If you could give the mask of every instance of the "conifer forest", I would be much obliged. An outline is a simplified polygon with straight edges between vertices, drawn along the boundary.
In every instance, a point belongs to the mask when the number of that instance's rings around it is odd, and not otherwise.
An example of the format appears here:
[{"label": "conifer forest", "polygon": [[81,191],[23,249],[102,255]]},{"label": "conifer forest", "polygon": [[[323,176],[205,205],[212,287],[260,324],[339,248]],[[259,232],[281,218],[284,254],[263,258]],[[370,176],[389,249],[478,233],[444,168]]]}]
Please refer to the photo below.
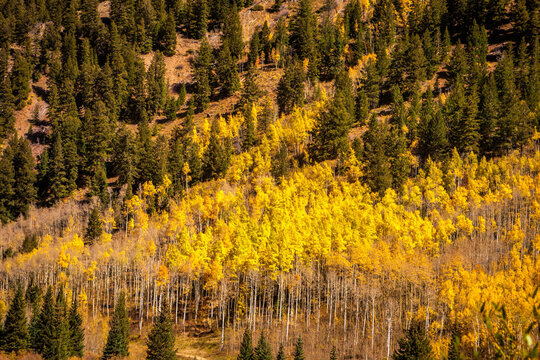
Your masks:
[{"label": "conifer forest", "polygon": [[540,360],[540,0],[0,0],[0,359],[47,360],[87,359],[210,360]]}]

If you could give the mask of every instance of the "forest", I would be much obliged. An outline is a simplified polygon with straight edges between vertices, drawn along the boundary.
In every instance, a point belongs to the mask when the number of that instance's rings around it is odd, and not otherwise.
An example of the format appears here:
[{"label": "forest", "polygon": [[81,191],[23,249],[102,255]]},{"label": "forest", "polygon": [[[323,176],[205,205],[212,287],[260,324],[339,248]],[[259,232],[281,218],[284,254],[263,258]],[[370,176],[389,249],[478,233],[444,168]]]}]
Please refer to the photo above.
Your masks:
[{"label": "forest", "polygon": [[540,61],[540,0],[0,0],[0,359],[194,359],[204,360],[417,359],[539,359],[540,353],[540,188]]}]

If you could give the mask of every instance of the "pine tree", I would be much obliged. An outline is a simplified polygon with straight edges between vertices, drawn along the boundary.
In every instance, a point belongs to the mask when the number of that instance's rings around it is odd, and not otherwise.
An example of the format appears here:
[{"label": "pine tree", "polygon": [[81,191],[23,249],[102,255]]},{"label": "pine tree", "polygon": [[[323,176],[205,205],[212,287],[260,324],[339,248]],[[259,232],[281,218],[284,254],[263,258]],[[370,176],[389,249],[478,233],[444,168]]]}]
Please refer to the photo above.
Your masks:
[{"label": "pine tree", "polygon": [[84,345],[84,331],[82,327],[82,319],[78,311],[78,303],[76,299],[75,295],[73,295],[72,303],[71,307],[69,311],[68,321],[69,327],[69,342],[68,346],[69,350],[69,356],[83,357]]},{"label": "pine tree", "polygon": [[295,106],[299,106],[303,104],[305,95],[304,87],[305,75],[302,66],[299,62],[294,62],[288,65],[283,76],[281,78],[278,85],[277,94],[277,101],[280,114],[287,114],[291,112]]},{"label": "pine tree", "polygon": [[254,360],[273,360],[273,357],[270,345],[266,339],[263,333],[261,333],[257,346],[254,351]]},{"label": "pine tree", "polygon": [[227,43],[224,43],[221,49],[216,62],[216,68],[219,81],[221,85],[221,93],[225,96],[230,96],[240,88],[240,80],[238,74],[237,65],[232,56]]},{"label": "pine tree", "polygon": [[167,85],[165,79],[165,63],[163,55],[159,52],[156,52],[149,67],[146,75],[147,81],[147,107],[150,114],[156,114],[160,110],[164,109],[164,108],[168,93]]},{"label": "pine tree", "polygon": [[296,12],[291,21],[291,28],[290,43],[296,55],[300,60],[307,59],[311,62],[314,60],[316,49],[316,26],[317,28],[316,18],[313,12],[311,0],[300,0]]},{"label": "pine tree", "polygon": [[110,328],[106,344],[101,359],[105,360],[115,356],[125,357],[129,355],[129,351],[128,347],[129,343],[129,321],[125,303],[125,293],[122,291],[119,296],[115,308],[114,313],[110,321]]},{"label": "pine tree", "polygon": [[250,331],[247,328],[244,332],[242,342],[240,348],[240,352],[237,358],[237,360],[255,360],[255,357],[253,351],[252,344],[252,340]]},{"label": "pine tree", "polygon": [[219,128],[218,119],[216,118],[212,123],[210,133],[209,142],[203,156],[203,177],[208,180],[217,178],[225,172],[227,164],[226,163],[226,157],[225,150],[219,138]]},{"label": "pine tree", "polygon": [[390,166],[390,162],[386,152],[387,140],[387,130],[384,124],[379,124],[376,114],[373,114],[370,121],[368,130],[364,135],[364,160],[366,163],[365,181],[370,187],[372,191],[383,195],[385,190],[392,186],[392,176]]},{"label": "pine tree", "polygon": [[85,235],[84,240],[85,238],[85,244],[92,245],[95,241],[99,239],[103,231],[102,228],[102,221],[99,215],[99,210],[97,206],[95,206],[91,210]]},{"label": "pine tree", "polygon": [[52,353],[52,349],[55,338],[54,311],[53,289],[49,286],[43,300],[43,304],[38,318],[36,326],[32,334],[32,348],[34,349],[45,358],[49,358]]},{"label": "pine tree", "polygon": [[280,344],[280,347],[278,353],[276,357],[276,360],[285,360],[286,358],[284,352],[284,348],[283,344]]},{"label": "pine tree", "polygon": [[3,186],[0,186],[0,223],[6,223],[13,220],[13,205],[15,194],[16,179],[15,178],[15,172],[13,164],[14,149],[9,145],[0,156],[0,182]]},{"label": "pine tree", "polygon": [[15,119],[13,113],[13,98],[10,87],[8,84],[8,80],[0,75],[0,140],[5,139],[8,135],[14,131],[14,127]]},{"label": "pine tree", "polygon": [[40,352],[36,345],[40,342],[39,335],[40,305],[39,301],[35,301],[33,305],[32,317],[30,322],[29,329],[29,346],[33,351]]},{"label": "pine tree", "polygon": [[244,47],[243,36],[243,31],[237,7],[236,2],[234,2],[228,13],[227,19],[224,23],[222,42],[222,46],[227,45],[232,57],[235,62],[241,58],[243,51]]},{"label": "pine tree", "polygon": [[249,45],[248,61],[247,62],[248,67],[253,67],[257,62],[259,60],[260,48],[259,34],[256,30],[252,35]]},{"label": "pine tree", "polygon": [[453,323],[451,327],[451,332],[450,343],[448,351],[448,355],[447,360],[459,360],[463,359],[461,352],[461,338],[462,332],[461,327],[458,323]]},{"label": "pine tree", "polygon": [[247,73],[243,81],[241,93],[241,97],[239,101],[236,106],[238,108],[242,110],[246,108],[247,105],[256,104],[262,93],[257,84],[255,77],[255,72],[251,67]]},{"label": "pine tree", "polygon": [[345,42],[341,34],[341,30],[338,26],[334,24],[330,18],[326,18],[323,23],[320,42],[319,43],[319,50],[320,58],[319,62],[320,68],[320,75],[322,79],[330,80],[335,78],[339,74],[343,67],[344,49]]},{"label": "pine tree", "polygon": [[108,204],[110,199],[108,188],[106,170],[104,163],[97,163],[94,167],[94,171],[90,183],[90,189],[89,196],[95,196],[99,198],[102,205],[104,206]]},{"label": "pine tree", "polygon": [[288,150],[286,144],[281,144],[278,152],[272,162],[272,167],[271,172],[277,184],[281,183],[282,179],[288,175],[290,171],[290,162],[288,158]]},{"label": "pine tree", "polygon": [[260,43],[260,48],[264,54],[264,63],[270,63],[271,59],[272,45],[270,38],[271,35],[269,27],[268,22],[266,19],[265,21],[259,35]]},{"label": "pine tree", "polygon": [[175,338],[171,320],[167,310],[167,305],[165,301],[162,305],[161,310],[156,322],[154,324],[147,340],[147,351],[146,360],[171,360],[176,359]]},{"label": "pine tree", "polygon": [[242,130],[243,136],[242,146],[244,151],[247,151],[256,145],[257,140],[256,137],[256,133],[254,117],[254,109],[252,104],[247,104],[244,110],[244,122]]},{"label": "pine tree", "polygon": [[24,294],[21,286],[19,285],[14,296],[6,316],[3,328],[3,334],[0,345],[2,350],[8,353],[13,352],[19,352],[29,348],[29,337],[28,328],[25,310],[26,304],[24,298]]},{"label": "pine tree", "polygon": [[500,105],[494,76],[491,74],[487,80],[483,84],[480,98],[479,111],[479,115],[480,119],[479,128],[480,137],[479,146],[480,153],[484,154],[492,152],[495,145],[496,128],[499,117]]},{"label": "pine tree", "polygon": [[326,111],[322,112],[312,133],[313,142],[310,148],[310,155],[316,161],[320,161],[329,159],[333,159],[344,154],[348,148],[348,134],[354,122],[354,101],[352,93],[352,86],[346,73],[342,73],[335,83],[336,88],[334,97],[331,102]]},{"label": "pine tree", "polygon": [[60,360],[69,358],[69,328],[67,306],[63,286],[60,286],[54,307],[53,319],[54,335],[50,353],[44,353],[43,356],[46,359],[58,359]]},{"label": "pine tree", "polygon": [[297,340],[295,346],[294,356],[294,360],[305,360],[305,357],[303,347],[303,341],[301,335]]},{"label": "pine tree", "polygon": [[330,353],[330,360],[336,360],[338,359],[337,354],[337,350],[335,344],[332,348],[332,349]]},{"label": "pine tree", "polygon": [[15,102],[14,102],[17,109],[22,109],[26,103],[30,91],[30,87],[31,67],[27,60],[20,52],[17,52],[14,58],[13,66],[11,74],[12,80],[12,90]]},{"label": "pine tree", "polygon": [[26,235],[21,246],[20,251],[22,253],[28,253],[32,251],[38,247],[38,239],[36,234],[32,234],[30,235]]},{"label": "pine tree", "polygon": [[209,8],[207,0],[194,0],[189,2],[188,3],[188,22],[187,26],[189,35],[194,38],[200,39],[205,37],[207,31],[208,23],[209,12]]},{"label": "pine tree", "polygon": [[411,360],[415,359],[420,360],[429,360],[433,358],[433,356],[430,343],[425,331],[424,325],[420,321],[416,321],[411,325],[407,331],[406,337],[399,340],[399,348],[395,350],[392,356],[394,360]]},{"label": "pine tree", "polygon": [[175,54],[176,50],[176,25],[173,13],[169,12],[162,25],[161,30],[159,46],[165,56],[171,56]]}]

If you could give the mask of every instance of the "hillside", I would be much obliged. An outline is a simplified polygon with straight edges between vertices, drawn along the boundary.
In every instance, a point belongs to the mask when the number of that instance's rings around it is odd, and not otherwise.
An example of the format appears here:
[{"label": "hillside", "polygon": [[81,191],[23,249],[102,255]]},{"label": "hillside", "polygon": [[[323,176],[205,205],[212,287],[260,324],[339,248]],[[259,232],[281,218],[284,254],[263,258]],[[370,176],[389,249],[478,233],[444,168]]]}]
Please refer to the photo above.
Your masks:
[{"label": "hillside", "polygon": [[193,359],[205,360],[410,359],[533,359],[538,357],[540,297],[539,225],[540,148],[538,128],[540,117],[540,8],[535,0],[364,0],[106,0],[0,0],[0,358],[43,359]]}]

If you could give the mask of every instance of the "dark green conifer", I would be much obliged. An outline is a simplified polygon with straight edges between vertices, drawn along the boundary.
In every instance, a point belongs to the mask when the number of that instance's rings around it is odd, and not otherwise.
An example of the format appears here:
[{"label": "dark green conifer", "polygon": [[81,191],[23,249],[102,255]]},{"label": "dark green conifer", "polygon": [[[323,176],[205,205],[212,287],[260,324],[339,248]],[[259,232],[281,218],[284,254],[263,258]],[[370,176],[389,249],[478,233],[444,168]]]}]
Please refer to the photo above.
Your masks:
[{"label": "dark green conifer", "polygon": [[276,355],[276,360],[285,360],[286,358],[285,354],[284,353],[284,348],[283,344],[280,344],[279,350],[277,356]]},{"label": "dark green conifer", "polygon": [[238,74],[237,65],[233,58],[229,49],[228,43],[224,43],[219,53],[216,63],[216,68],[219,81],[221,85],[221,93],[225,96],[231,96],[235,92],[240,89],[240,80]]},{"label": "dark green conifer", "polygon": [[2,350],[7,353],[15,352],[17,353],[29,348],[29,338],[28,327],[25,309],[26,305],[23,291],[21,286],[18,285],[4,322],[2,337],[0,345]]},{"label": "dark green conifer", "polygon": [[115,308],[114,313],[110,321],[110,328],[106,344],[101,359],[106,360],[116,356],[121,357],[129,356],[129,321],[125,301],[125,293],[122,291],[119,296]]},{"label": "dark green conifer", "polygon": [[335,345],[334,345],[331,350],[330,355],[330,360],[336,360],[338,359],[337,354],[337,350]]},{"label": "dark green conifer", "polygon": [[418,321],[413,323],[409,328],[405,337],[399,340],[399,348],[395,350],[392,356],[394,360],[429,360],[433,359],[433,356],[430,343],[425,331],[424,324]]},{"label": "dark green conifer", "polygon": [[162,51],[165,56],[171,56],[175,54],[176,50],[176,25],[173,12],[169,12],[162,25],[161,26],[161,33],[159,39],[159,47]]},{"label": "dark green conifer", "polygon": [[78,311],[78,303],[76,299],[75,295],[73,295],[72,304],[69,311],[68,321],[69,327],[69,342],[68,346],[69,350],[69,355],[70,357],[74,356],[82,358],[84,349],[84,331],[82,327],[82,319]]},{"label": "dark green conifer", "polygon": [[305,358],[303,346],[303,341],[301,336],[299,336],[296,342],[295,347],[294,356],[294,360],[305,360]]},{"label": "dark green conifer", "polygon": [[148,337],[147,344],[147,351],[146,360],[176,360],[175,337],[170,316],[167,309],[166,302],[162,304],[161,310],[156,322],[154,323],[151,331]]},{"label": "dark green conifer", "polygon": [[244,332],[240,349],[240,352],[237,358],[237,360],[255,360],[254,353],[253,354],[252,340],[251,333],[247,328]]},{"label": "dark green conifer", "polygon": [[297,62],[292,62],[287,67],[284,74],[279,81],[277,92],[277,101],[280,114],[287,114],[291,112],[295,106],[299,106],[303,104],[305,95],[304,87],[305,75],[301,63]]},{"label": "dark green conifer", "polygon": [[14,58],[13,66],[11,74],[12,90],[14,98],[14,103],[17,109],[22,109],[26,103],[26,101],[28,98],[30,90],[31,67],[29,63],[21,53],[17,52]]},{"label": "dark green conifer", "polygon": [[254,360],[273,360],[273,357],[270,345],[267,340],[263,333],[261,333],[258,343],[254,351]]},{"label": "dark green conifer", "polygon": [[382,196],[387,188],[392,187],[392,176],[390,166],[391,165],[388,157],[386,151],[388,133],[385,124],[379,124],[376,114],[373,114],[369,123],[368,131],[364,135],[364,160],[366,163],[366,171],[364,177],[365,181],[370,187],[373,192],[377,192]]},{"label": "dark green conifer", "polygon": [[219,177],[225,172],[227,165],[227,157],[223,146],[219,138],[219,130],[218,117],[212,122],[210,134],[209,142],[203,156],[203,175],[205,180],[214,179]]},{"label": "dark green conifer", "polygon": [[99,210],[98,206],[94,206],[91,210],[85,235],[84,240],[85,238],[85,244],[92,245],[95,241],[99,239],[103,231],[102,226],[102,221],[99,214]]},{"label": "dark green conifer", "polygon": [[234,2],[228,13],[227,19],[224,23],[222,42],[222,46],[227,45],[231,54],[231,55],[235,62],[239,60],[242,55],[244,47],[242,26],[239,15],[237,7],[236,2]]},{"label": "dark green conifer", "polygon": [[43,300],[43,304],[37,320],[35,328],[33,328],[31,341],[33,349],[45,358],[48,355],[52,354],[52,349],[55,338],[54,311],[53,289],[49,286]]},{"label": "dark green conifer", "polygon": [[300,60],[308,58],[311,63],[314,59],[316,48],[316,30],[317,24],[315,15],[312,8],[312,0],[300,0],[295,14],[291,20],[291,26],[290,43],[296,55]]}]

